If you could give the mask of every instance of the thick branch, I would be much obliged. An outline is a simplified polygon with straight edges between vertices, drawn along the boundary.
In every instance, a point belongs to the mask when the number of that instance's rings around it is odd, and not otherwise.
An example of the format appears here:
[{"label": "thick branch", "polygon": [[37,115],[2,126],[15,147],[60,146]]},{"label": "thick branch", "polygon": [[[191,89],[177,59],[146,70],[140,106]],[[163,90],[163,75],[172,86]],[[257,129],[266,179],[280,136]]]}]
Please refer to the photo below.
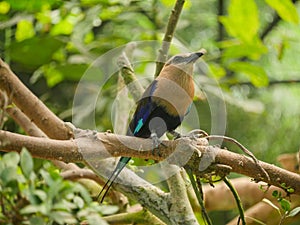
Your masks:
[{"label": "thick branch", "polygon": [[9,66],[0,59],[0,88],[6,91],[8,95],[11,99],[26,116],[31,120],[49,137],[55,139],[65,140],[71,138],[72,134],[60,119],[54,114],[34,95],[32,93],[18,78],[10,69]]},{"label": "thick branch", "polygon": [[24,146],[26,147],[32,155],[33,157],[52,160],[56,160],[68,162],[79,162],[83,160],[81,155],[78,151],[78,148],[74,140],[63,141],[37,137],[32,137],[13,133],[6,131],[0,130],[0,151],[15,151],[20,152]]},{"label": "thick branch", "polygon": [[[192,140],[188,138],[182,138],[175,141],[163,141],[164,145],[159,146],[160,155],[152,155],[152,140],[125,136],[108,133],[99,133],[86,131],[77,129],[75,132],[77,136],[74,140],[63,141],[57,140],[52,140],[25,136],[4,131],[0,131],[0,146],[3,151],[20,151],[24,145],[35,157],[47,159],[54,159],[69,162],[83,162],[90,163],[86,160],[93,160],[99,163],[98,167],[102,167],[101,160],[109,157],[128,156],[146,159],[154,159],[160,161],[165,160],[171,164],[175,164],[182,166],[188,164],[195,174],[203,174],[207,168],[216,163],[226,165],[232,168],[231,172],[235,172],[241,174],[251,177],[258,181],[264,181],[272,185],[282,188],[283,182],[288,187],[293,188],[295,194],[300,194],[300,176],[296,174],[267,163],[260,161],[260,165],[267,171],[270,177],[270,182],[264,178],[256,164],[251,158],[225,150],[216,147],[208,146],[206,139]],[[192,154],[194,150],[198,154]],[[212,160],[208,160],[210,156]]]},{"label": "thick branch", "polygon": [[[181,172],[177,172],[167,180],[169,186],[170,192],[170,200],[171,202],[170,213],[173,224],[182,224],[184,221],[184,224],[189,225],[198,225],[198,223],[193,211],[187,195],[186,186],[184,181],[180,173]],[[168,170],[168,168],[163,168],[164,170]],[[167,167],[171,168],[174,166],[169,166]]]}]

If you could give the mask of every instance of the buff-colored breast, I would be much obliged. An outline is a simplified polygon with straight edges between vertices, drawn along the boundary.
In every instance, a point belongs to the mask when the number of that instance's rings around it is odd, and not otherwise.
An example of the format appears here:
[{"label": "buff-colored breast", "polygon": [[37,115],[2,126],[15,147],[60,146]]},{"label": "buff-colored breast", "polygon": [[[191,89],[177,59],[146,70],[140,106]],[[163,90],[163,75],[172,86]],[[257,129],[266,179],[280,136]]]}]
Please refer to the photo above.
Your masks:
[{"label": "buff-colored breast", "polygon": [[194,95],[194,84],[192,76],[193,70],[193,65],[188,65],[184,68],[179,69],[179,68],[173,65],[169,65],[164,67],[160,75],[156,79],[158,80],[156,89],[152,95],[159,98],[154,99],[160,106],[164,106],[166,112],[173,116],[184,116],[186,113],[189,107],[192,102]]}]

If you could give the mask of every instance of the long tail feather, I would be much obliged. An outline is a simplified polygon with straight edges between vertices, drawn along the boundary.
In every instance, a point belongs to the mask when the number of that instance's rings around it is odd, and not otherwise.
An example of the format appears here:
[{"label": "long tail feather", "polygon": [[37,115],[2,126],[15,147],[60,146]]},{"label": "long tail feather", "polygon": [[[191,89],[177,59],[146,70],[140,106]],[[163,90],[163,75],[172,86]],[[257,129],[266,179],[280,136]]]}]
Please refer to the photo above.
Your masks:
[{"label": "long tail feather", "polygon": [[110,188],[114,182],[115,180],[126,165],[129,161],[132,158],[128,157],[121,157],[115,169],[112,174],[109,178],[108,180],[105,184],[100,192],[97,197],[98,201],[100,198],[100,203],[102,203],[104,199]]}]

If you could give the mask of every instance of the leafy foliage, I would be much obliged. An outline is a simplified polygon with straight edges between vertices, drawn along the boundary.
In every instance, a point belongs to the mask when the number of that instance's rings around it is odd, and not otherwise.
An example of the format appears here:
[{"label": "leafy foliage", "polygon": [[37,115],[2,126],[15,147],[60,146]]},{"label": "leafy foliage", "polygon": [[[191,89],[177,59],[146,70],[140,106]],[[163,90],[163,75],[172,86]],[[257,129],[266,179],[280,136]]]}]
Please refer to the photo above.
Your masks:
[{"label": "leafy foliage", "polygon": [[0,211],[0,224],[32,224],[36,225],[51,224],[75,224],[86,219],[91,224],[108,224],[100,218],[100,214],[109,214],[117,212],[118,208],[111,206],[110,208],[101,206],[96,202],[93,202],[87,190],[82,185],[65,180],[59,175],[59,171],[48,162],[45,162],[41,168],[35,171],[32,158],[26,149],[23,149],[20,155],[14,152],[8,153],[1,158],[0,171],[0,202],[1,206]]}]

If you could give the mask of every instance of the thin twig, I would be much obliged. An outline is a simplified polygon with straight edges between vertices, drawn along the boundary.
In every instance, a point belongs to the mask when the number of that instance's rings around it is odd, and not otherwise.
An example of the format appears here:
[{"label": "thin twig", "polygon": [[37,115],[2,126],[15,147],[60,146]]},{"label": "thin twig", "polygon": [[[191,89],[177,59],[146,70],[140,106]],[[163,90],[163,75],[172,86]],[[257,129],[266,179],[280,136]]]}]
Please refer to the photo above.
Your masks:
[{"label": "thin twig", "polygon": [[240,217],[241,220],[243,225],[246,225],[245,217],[244,212],[243,206],[239,196],[236,190],[227,177],[223,177],[225,178],[223,180],[228,187],[232,193],[234,197],[234,198],[236,201],[237,206],[239,211]]},{"label": "thin twig", "polygon": [[169,18],[166,30],[161,48],[159,49],[158,56],[156,62],[156,69],[154,77],[157,77],[162,69],[167,58],[167,54],[170,46],[171,41],[174,35],[176,26],[180,16],[185,0],[177,0],[174,7],[171,12],[171,14]]},{"label": "thin twig", "polygon": [[252,152],[250,151],[240,143],[236,140],[230,137],[223,136],[217,135],[211,135],[204,137],[209,140],[216,139],[222,139],[226,141],[231,142],[235,144],[246,154],[253,159],[253,160],[264,175],[268,182],[270,181],[270,179],[269,175],[266,171],[260,164],[258,160]]},{"label": "thin twig", "polygon": [[[218,40],[216,41],[222,41],[224,38],[224,27],[222,23],[221,24],[220,20],[218,20]],[[224,0],[218,0],[218,17],[223,16],[224,14]]]},{"label": "thin twig", "polygon": [[133,97],[135,101],[138,101],[142,95],[144,91],[144,89],[140,83],[137,79],[134,73],[134,71],[127,56],[127,53],[124,51],[120,57],[119,57],[117,62],[120,68],[120,74],[124,80],[125,83]]},{"label": "thin twig", "polygon": [[[292,79],[288,80],[272,80],[268,82],[268,85],[269,87],[273,85],[288,84],[300,84],[300,80],[298,79]],[[238,85],[245,85],[254,86],[253,83],[249,82],[237,82],[239,83],[229,84],[230,87]]]},{"label": "thin twig", "polygon": [[[187,173],[189,177],[193,188],[199,203],[199,204],[201,208],[203,218],[204,216],[204,220],[208,225],[212,225],[212,223],[209,217],[207,212],[206,211],[203,199],[203,194],[202,190],[199,189],[199,184],[197,188],[197,185],[194,176],[191,169],[187,166],[185,168]],[[201,189],[201,186],[200,187]]]},{"label": "thin twig", "polygon": [[63,172],[62,171],[60,175],[65,179],[72,180],[76,180],[84,178],[92,180],[98,183],[98,184],[103,185],[105,182],[96,175],[93,171],[89,169],[80,168],[76,168],[72,170],[68,170]]}]

